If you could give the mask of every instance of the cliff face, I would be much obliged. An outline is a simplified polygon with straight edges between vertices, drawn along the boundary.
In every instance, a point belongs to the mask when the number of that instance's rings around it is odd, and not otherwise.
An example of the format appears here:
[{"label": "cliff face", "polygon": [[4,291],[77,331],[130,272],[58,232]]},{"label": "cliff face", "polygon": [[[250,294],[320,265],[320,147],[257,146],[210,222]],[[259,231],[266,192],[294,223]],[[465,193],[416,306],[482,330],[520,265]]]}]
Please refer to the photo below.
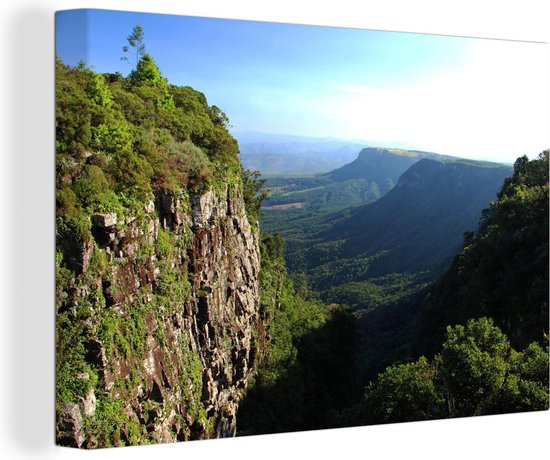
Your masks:
[{"label": "cliff face", "polygon": [[236,413],[254,365],[259,317],[259,259],[258,236],[247,220],[240,185],[228,185],[194,196],[160,195],[145,209],[122,221],[114,214],[97,214],[91,219],[93,239],[65,254],[65,262],[75,271],[58,271],[57,404],[57,439],[60,444],[91,448],[104,446],[234,436],[236,431]]}]

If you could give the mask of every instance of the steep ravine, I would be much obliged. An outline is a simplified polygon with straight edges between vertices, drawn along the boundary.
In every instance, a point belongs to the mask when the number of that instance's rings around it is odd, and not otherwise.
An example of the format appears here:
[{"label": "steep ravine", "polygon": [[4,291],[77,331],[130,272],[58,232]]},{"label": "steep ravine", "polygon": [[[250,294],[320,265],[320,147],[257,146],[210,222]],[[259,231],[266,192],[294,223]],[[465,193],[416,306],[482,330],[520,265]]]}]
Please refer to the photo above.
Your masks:
[{"label": "steep ravine", "polygon": [[88,448],[231,436],[236,434],[236,413],[254,365],[260,320],[258,235],[247,219],[240,185],[225,185],[191,196],[160,195],[144,210],[124,219],[110,213],[94,215],[91,220],[93,239],[64,252],[65,268],[58,272],[58,329],[57,346],[58,390],[56,436],[59,444]]}]

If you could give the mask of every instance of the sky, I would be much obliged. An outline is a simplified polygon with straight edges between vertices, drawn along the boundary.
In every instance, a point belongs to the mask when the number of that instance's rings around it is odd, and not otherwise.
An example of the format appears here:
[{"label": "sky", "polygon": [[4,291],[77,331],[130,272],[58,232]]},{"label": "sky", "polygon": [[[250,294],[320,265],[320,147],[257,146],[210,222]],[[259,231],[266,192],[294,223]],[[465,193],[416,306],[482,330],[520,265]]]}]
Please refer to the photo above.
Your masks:
[{"label": "sky", "polygon": [[206,94],[209,104],[219,106],[229,116],[232,132],[253,131],[358,140],[372,146],[411,148],[470,158],[512,163],[519,156],[525,154],[532,158],[550,146],[550,73],[547,44],[352,29],[98,10],[75,10],[56,13],[56,53],[67,65],[75,65],[81,60],[98,72],[120,72],[126,76],[132,69],[132,64],[121,60],[128,36],[136,24],[142,25],[147,53],[151,54],[170,83],[190,86]]}]

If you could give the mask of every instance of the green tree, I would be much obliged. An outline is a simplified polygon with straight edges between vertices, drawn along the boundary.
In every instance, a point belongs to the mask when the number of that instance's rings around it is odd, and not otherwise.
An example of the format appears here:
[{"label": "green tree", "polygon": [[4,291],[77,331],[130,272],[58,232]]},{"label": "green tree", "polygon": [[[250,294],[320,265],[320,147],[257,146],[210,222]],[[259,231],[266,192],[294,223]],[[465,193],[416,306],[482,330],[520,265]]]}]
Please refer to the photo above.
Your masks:
[{"label": "green tree", "polygon": [[263,201],[269,196],[269,192],[262,188],[266,181],[265,179],[260,179],[261,173],[258,171],[243,170],[241,174],[243,185],[243,196],[246,208],[247,216],[250,222],[253,223],[258,220],[260,209]]},{"label": "green tree", "polygon": [[151,55],[145,53],[138,62],[135,69],[130,73],[129,78],[132,84],[138,84],[148,82],[158,85],[160,85],[167,82],[163,78],[160,70],[156,63],[153,59]]},{"label": "green tree", "polygon": [[386,423],[433,419],[446,416],[444,395],[437,383],[437,368],[433,363],[429,363],[425,357],[421,357],[417,362],[405,364],[394,365],[378,376],[376,383],[368,386],[365,393],[365,401],[363,405],[363,422],[370,423]]},{"label": "green tree", "polygon": [[548,383],[549,357],[547,344],[543,347],[534,341],[522,352],[517,352],[511,347],[508,339],[491,319],[483,317],[468,321],[467,326],[459,325],[447,328],[447,337],[440,353],[430,362],[424,357],[413,363],[393,365],[377,376],[377,380],[366,388],[363,402],[351,409],[340,413],[336,420],[342,426],[433,419],[447,417],[472,416],[549,409]]},{"label": "green tree", "polygon": [[507,337],[494,325],[492,320],[487,318],[481,318],[477,320],[470,320],[465,327],[461,325],[447,328],[447,339],[443,345],[443,349],[441,353],[441,372],[447,394],[450,416],[458,416],[481,415],[497,396],[504,384],[509,367],[508,361],[511,354],[511,348]]},{"label": "green tree", "polygon": [[94,103],[101,107],[108,108],[112,106],[112,96],[106,84],[104,76],[100,74],[90,71],[89,76],[88,83],[86,87],[86,93],[89,99]]},{"label": "green tree", "polygon": [[[130,46],[127,45],[122,48],[124,53],[128,53],[132,54],[135,58],[136,66],[141,58],[145,55],[144,33],[142,25],[137,24],[133,29],[132,33],[126,38]],[[128,61],[128,56],[123,56],[120,60]],[[129,50],[131,46],[133,50]]]},{"label": "green tree", "polygon": [[173,98],[169,90],[168,81],[162,74],[158,66],[150,54],[144,54],[138,62],[135,69],[131,72],[128,78],[132,85],[138,86],[142,97],[146,99],[150,98],[156,100],[157,106],[171,111],[175,107]]},{"label": "green tree", "polygon": [[534,341],[521,353],[514,352],[510,364],[510,370],[500,395],[490,409],[490,413],[505,413],[538,410],[549,410],[549,392],[548,388],[549,360],[548,349],[545,349]]},{"label": "green tree", "polygon": [[58,58],[56,64],[56,154],[56,165],[58,176],[58,181],[62,180],[82,158],[82,154],[88,150],[91,139],[91,104],[85,90],[86,86],[86,76],[82,71],[65,66]]}]

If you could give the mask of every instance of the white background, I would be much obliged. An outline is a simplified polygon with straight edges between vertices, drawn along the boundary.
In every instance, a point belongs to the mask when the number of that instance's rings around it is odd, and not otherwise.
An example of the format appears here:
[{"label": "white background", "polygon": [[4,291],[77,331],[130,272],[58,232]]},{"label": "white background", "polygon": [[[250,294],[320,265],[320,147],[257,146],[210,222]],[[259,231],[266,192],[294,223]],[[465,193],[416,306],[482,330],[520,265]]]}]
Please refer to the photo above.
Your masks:
[{"label": "white background", "polygon": [[[193,1],[145,0],[99,0],[92,2],[61,0],[4,0],[0,11],[1,55],[0,80],[1,106],[0,253],[2,260],[0,278],[1,313],[0,324],[0,458],[151,458],[265,458],[348,458],[353,456],[390,459],[396,458],[451,459],[473,458],[534,459],[548,454],[549,412],[499,416],[265,436],[85,452],[54,446],[53,370],[54,366],[53,272],[54,236],[54,121],[53,114],[54,10],[82,7],[134,10],[230,18],[249,19],[494,38],[550,42],[548,21],[547,0],[456,0],[294,1],[198,0]],[[550,110],[550,101],[543,102]]]}]

